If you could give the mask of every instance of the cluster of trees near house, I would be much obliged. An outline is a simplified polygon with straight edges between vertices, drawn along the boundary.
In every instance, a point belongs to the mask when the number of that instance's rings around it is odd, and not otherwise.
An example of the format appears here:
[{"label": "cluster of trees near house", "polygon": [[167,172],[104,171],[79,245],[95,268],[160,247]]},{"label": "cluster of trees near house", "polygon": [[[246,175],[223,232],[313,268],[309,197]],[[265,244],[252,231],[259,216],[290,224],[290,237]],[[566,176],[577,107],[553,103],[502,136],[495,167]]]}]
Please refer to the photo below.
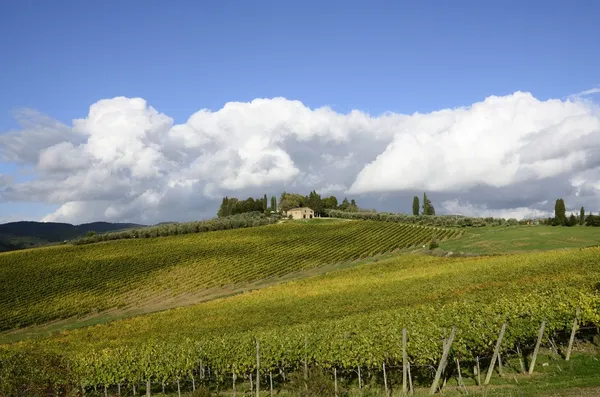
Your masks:
[{"label": "cluster of trees near house", "polygon": [[294,208],[307,207],[313,210],[317,216],[324,216],[326,210],[340,210],[344,211],[355,212],[359,210],[357,203],[354,199],[349,200],[345,197],[340,204],[336,196],[323,197],[314,190],[305,196],[300,194],[284,192],[280,195],[278,203],[276,196],[271,196],[269,201],[266,194],[261,198],[255,199],[251,197],[243,200],[233,197],[224,197],[217,213],[217,217],[224,217],[249,212],[280,213]]},{"label": "cluster of trees near house", "polygon": [[555,201],[554,217],[548,218],[544,223],[554,226],[567,226],[569,227],[578,225],[583,226],[592,226],[596,227],[600,226],[600,215],[593,215],[591,212],[586,216],[584,207],[582,205],[578,216],[572,212],[567,218],[564,199],[560,198]]}]

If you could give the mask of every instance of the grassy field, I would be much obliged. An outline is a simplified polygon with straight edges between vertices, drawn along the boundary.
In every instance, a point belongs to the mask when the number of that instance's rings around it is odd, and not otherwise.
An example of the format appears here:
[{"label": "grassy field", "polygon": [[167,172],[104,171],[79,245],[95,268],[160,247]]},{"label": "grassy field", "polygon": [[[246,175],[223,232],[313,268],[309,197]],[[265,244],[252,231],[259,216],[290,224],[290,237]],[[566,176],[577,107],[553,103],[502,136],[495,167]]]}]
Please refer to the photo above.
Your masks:
[{"label": "grassy field", "polygon": [[531,251],[539,251],[568,248],[576,248],[600,244],[600,228],[592,227],[555,227],[543,225],[531,225],[527,226],[495,227],[471,228],[465,229],[465,234],[458,240],[441,242],[440,248],[447,251],[481,254],[501,254]]},{"label": "grassy field", "polygon": [[[113,316],[155,311],[237,293],[261,283],[271,283],[291,274],[329,265],[343,263],[427,242],[431,239],[432,228],[377,222],[294,222],[251,228],[148,239],[136,239],[113,241],[80,246],[59,246],[0,254],[0,327],[2,331],[43,324],[70,317],[91,318],[113,310]],[[441,237],[450,237],[459,233],[453,230],[436,230]]]},{"label": "grassy field", "polygon": [[[514,359],[504,355],[507,377],[494,376],[491,388],[476,387],[470,370],[475,355],[487,355],[504,320],[510,322],[502,351],[509,355],[519,343],[527,355],[542,318],[548,322],[544,346],[551,335],[560,344],[568,334],[576,306],[582,306],[582,322],[600,324],[600,248],[575,249],[600,243],[600,234],[593,228],[554,228],[543,226],[469,229],[463,238],[440,242],[441,249],[479,254],[503,254],[462,258],[407,254],[415,249],[389,253],[392,248],[402,248],[402,241],[429,241],[431,229],[410,228],[390,222],[295,220],[260,228],[153,239],[144,241],[120,241],[81,247],[61,247],[24,252],[52,269],[35,275],[41,281],[43,276],[71,277],[59,260],[69,257],[76,269],[102,274],[102,267],[121,261],[140,269],[140,264],[161,258],[175,264],[164,267],[170,271],[178,269],[175,280],[206,290],[208,284],[223,292],[222,273],[226,273],[226,282],[242,276],[241,285],[253,285],[261,289],[191,305],[48,335],[58,327],[36,327],[0,335],[0,344],[26,339],[19,343],[4,346],[6,368],[10,368],[11,352],[21,352],[36,362],[36,354],[46,351],[64,358],[77,368],[87,368],[95,377],[92,386],[106,382],[114,391],[118,373],[128,373],[122,379],[141,376],[136,366],[147,359],[156,390],[159,375],[169,379],[171,393],[175,377],[198,369],[199,359],[227,378],[239,370],[240,389],[253,369],[255,336],[261,340],[263,371],[274,371],[278,368],[299,369],[304,349],[310,348],[309,365],[323,368],[338,367],[342,376],[352,375],[352,368],[363,367],[374,388],[359,392],[350,380],[348,395],[382,395],[381,362],[397,368],[399,360],[399,336],[403,327],[409,328],[408,359],[426,374],[440,356],[442,343],[452,325],[459,327],[452,355],[464,361],[464,375],[470,395],[509,396],[583,395],[600,391],[598,351],[580,351],[569,364],[551,354],[539,359],[533,378],[510,372],[516,367]],[[164,273],[151,267],[137,280],[142,285],[164,285]],[[130,288],[133,278],[116,280],[106,296],[118,296],[117,281]],[[112,313],[89,317],[90,323],[101,323],[118,317]],[[452,375],[443,394],[458,395],[465,392],[457,389]],[[244,263],[265,263],[250,279]],[[422,395],[431,379],[423,374],[416,395]],[[102,266],[89,268],[91,261],[90,251],[102,258]],[[156,308],[163,308],[168,295],[158,294]],[[126,296],[136,299],[146,296],[138,291],[155,291],[141,288]],[[188,283],[189,279],[202,279],[216,284]],[[282,267],[282,257],[286,272],[268,273]],[[66,322],[66,326],[82,326],[83,322]],[[166,247],[180,249],[165,256]],[[171,299],[178,307],[184,300]],[[184,391],[192,387],[186,379]],[[303,335],[311,336],[304,346]],[[0,365],[4,353],[0,345]],[[44,311],[43,302],[36,309]]]}]

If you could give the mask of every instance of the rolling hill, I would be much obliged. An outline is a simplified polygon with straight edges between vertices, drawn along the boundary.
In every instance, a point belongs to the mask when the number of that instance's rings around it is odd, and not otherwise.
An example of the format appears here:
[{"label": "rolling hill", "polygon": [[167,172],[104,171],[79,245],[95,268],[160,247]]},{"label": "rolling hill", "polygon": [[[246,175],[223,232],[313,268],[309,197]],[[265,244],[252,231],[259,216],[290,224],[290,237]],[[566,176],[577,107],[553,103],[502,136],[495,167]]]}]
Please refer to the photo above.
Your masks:
[{"label": "rolling hill", "polygon": [[364,258],[408,247],[428,243],[434,233],[441,240],[459,235],[462,231],[373,221],[288,222],[266,226],[157,238],[120,240],[78,246],[66,245],[0,254],[0,279],[8,281],[0,285],[0,331],[8,330],[72,317],[88,316],[109,311],[125,312],[154,311],[242,291],[254,282],[278,279],[291,273]]},{"label": "rolling hill", "polygon": [[22,221],[20,222],[15,222],[0,224],[0,252],[37,247],[54,243],[58,243],[84,236],[91,231],[98,233],[102,233],[133,228],[142,227],[142,225],[127,223],[118,223],[98,222],[76,225],[65,223]]}]

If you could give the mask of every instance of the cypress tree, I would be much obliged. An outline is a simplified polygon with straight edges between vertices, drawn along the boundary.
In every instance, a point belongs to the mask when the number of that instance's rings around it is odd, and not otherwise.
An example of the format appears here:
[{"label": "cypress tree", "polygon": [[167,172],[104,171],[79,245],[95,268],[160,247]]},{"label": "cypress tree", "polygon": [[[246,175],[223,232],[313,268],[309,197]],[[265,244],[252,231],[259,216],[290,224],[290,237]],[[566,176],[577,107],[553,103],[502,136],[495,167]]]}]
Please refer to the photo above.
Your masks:
[{"label": "cypress tree", "polygon": [[412,207],[414,216],[418,216],[420,207],[419,200],[418,196],[414,196],[413,201]]},{"label": "cypress tree", "polygon": [[275,212],[277,209],[277,205],[276,198],[277,197],[273,196],[271,198],[271,211]]},{"label": "cypress tree", "polygon": [[267,212],[268,207],[268,203],[267,194],[264,194],[263,201],[262,199],[262,204],[263,212]]},{"label": "cypress tree", "polygon": [[580,214],[579,223],[582,227],[583,226],[585,221],[585,213],[583,205],[580,210]]},{"label": "cypress tree", "polygon": [[427,215],[429,211],[428,204],[428,200],[425,192],[423,195],[423,210],[422,214],[425,215]]}]

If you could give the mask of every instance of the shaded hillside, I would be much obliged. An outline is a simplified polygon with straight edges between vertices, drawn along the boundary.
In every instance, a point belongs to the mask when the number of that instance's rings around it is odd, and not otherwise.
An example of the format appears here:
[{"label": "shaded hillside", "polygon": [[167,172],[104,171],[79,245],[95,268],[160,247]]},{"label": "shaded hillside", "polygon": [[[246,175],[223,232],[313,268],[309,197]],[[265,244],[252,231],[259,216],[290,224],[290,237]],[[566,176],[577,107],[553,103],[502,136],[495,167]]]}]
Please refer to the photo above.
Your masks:
[{"label": "shaded hillside", "polygon": [[99,222],[77,225],[65,223],[23,221],[19,222],[13,222],[0,225],[0,251],[8,251],[41,246],[73,239],[86,235],[90,231],[101,233],[132,228],[141,227],[142,225],[127,223],[117,223]]}]

